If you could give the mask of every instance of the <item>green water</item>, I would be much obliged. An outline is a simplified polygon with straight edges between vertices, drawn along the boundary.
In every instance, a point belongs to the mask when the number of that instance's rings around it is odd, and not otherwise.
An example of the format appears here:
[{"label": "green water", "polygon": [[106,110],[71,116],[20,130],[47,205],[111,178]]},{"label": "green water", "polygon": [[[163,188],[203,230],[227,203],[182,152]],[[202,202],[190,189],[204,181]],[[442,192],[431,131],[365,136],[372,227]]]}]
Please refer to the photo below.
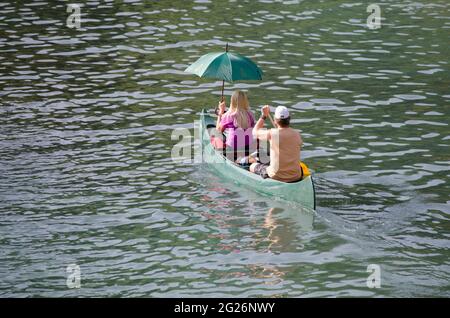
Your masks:
[{"label": "green water", "polygon": [[[366,27],[368,1],[86,1],[81,9],[81,30],[66,27],[66,3],[62,1],[2,1],[0,8],[0,297],[52,296],[221,297],[450,296],[449,119],[450,114],[449,35],[450,4],[444,1],[380,1],[382,25],[377,31]],[[220,81],[203,80],[182,71],[204,53],[222,50],[228,41],[231,50],[252,57],[264,71],[263,82],[226,84],[227,97],[236,89],[247,89],[254,112],[263,104],[287,106],[304,139],[303,158],[315,174],[317,197],[316,213],[257,194],[222,180],[201,164],[172,162],[171,157],[173,128],[193,128],[202,107],[215,107],[220,97]],[[81,270],[81,289],[68,289],[66,266],[77,263]],[[368,264],[381,266],[381,288],[371,289],[366,286]]]}]

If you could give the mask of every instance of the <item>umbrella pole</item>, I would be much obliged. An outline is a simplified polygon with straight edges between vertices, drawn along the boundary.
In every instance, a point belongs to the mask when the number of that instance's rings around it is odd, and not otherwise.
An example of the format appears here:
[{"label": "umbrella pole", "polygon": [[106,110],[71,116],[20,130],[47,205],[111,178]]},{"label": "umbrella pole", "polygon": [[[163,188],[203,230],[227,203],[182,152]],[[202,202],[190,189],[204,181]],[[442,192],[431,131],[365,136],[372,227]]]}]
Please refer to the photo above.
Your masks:
[{"label": "umbrella pole", "polygon": [[[224,100],[224,82],[225,82],[223,79],[222,84],[222,89],[221,98],[221,102],[225,101]],[[228,43],[226,43],[225,52],[228,52]]]},{"label": "umbrella pole", "polygon": [[[221,98],[221,102],[225,101],[224,100],[224,79],[222,82]],[[215,109],[215,114],[218,115],[218,112],[219,110],[217,105]]]}]

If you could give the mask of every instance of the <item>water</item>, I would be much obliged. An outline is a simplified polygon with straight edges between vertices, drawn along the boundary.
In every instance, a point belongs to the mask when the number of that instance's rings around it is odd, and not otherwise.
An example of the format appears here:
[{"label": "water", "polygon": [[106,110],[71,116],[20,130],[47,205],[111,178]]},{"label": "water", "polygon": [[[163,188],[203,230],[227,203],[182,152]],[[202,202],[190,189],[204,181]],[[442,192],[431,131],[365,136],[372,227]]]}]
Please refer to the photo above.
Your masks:
[{"label": "water", "polygon": [[[449,40],[450,5],[445,1],[380,1],[383,20],[380,30],[369,30],[366,25],[368,2],[328,1],[88,1],[81,9],[81,30],[66,28],[66,4],[60,1],[3,1],[0,5],[0,214],[0,297],[21,296],[199,296],[333,297],[338,296],[450,296],[449,122],[450,111]],[[252,57],[266,73],[263,82],[226,84],[226,95],[238,88],[248,90],[253,110],[264,104],[288,106],[305,142],[303,157],[315,174],[318,207],[315,213],[254,194],[220,179],[202,165],[172,162],[169,155],[175,142],[170,138],[173,128],[192,128],[201,108],[217,105],[221,82],[202,79],[182,72],[188,65],[207,52],[222,50],[228,41],[231,50]],[[81,289],[68,289],[66,267],[72,263],[81,267]],[[368,264],[381,266],[381,289],[369,289],[366,285]]]}]

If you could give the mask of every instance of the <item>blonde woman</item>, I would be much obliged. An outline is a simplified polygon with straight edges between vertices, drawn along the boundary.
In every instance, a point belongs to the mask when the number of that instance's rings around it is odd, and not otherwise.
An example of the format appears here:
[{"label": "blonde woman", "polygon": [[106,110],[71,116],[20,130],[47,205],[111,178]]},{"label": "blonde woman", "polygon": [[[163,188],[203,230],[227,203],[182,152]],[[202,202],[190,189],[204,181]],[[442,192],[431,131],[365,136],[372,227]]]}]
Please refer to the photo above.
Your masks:
[{"label": "blonde woman", "polygon": [[255,124],[254,114],[250,110],[248,98],[245,92],[237,90],[232,94],[229,110],[225,112],[226,104],[225,106],[225,101],[219,103],[219,109],[216,127],[217,130],[226,134],[226,146],[230,147],[236,152],[237,149],[249,149],[253,141],[252,130]]}]

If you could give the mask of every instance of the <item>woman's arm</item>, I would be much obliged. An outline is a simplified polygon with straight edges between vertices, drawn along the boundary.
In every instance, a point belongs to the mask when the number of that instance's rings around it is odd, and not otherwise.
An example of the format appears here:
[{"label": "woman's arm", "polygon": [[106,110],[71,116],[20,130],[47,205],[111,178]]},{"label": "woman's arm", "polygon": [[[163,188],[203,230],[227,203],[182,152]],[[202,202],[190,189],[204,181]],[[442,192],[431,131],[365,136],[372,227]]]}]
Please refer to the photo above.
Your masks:
[{"label": "woman's arm", "polygon": [[225,101],[221,102],[220,102],[218,107],[219,107],[218,115],[216,123],[216,129],[221,132],[225,131],[224,130],[224,129],[221,125],[221,120],[226,108]]}]

